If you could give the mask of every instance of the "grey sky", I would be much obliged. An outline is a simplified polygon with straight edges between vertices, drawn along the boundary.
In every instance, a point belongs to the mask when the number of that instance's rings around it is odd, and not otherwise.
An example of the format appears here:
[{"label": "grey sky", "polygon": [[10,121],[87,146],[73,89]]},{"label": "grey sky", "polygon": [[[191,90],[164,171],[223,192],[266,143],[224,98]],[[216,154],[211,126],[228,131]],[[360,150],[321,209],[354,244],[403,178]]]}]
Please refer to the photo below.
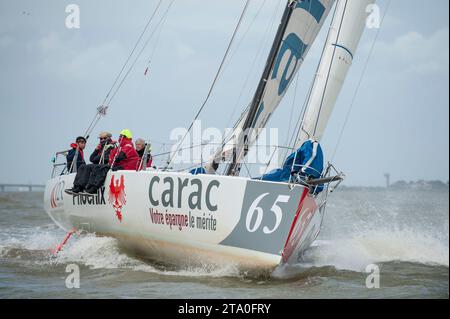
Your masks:
[{"label": "grey sky", "polygon": [[[0,182],[44,182],[49,178],[51,170],[50,160],[55,151],[67,148],[74,138],[84,132],[156,5],[157,1],[57,0],[0,1],[0,116],[2,152],[0,170]],[[449,34],[448,0],[393,0],[382,28],[334,162],[348,176],[347,185],[384,185],[384,172],[390,172],[393,180],[439,179],[447,182],[449,174],[449,87],[448,40]],[[107,117],[102,120],[95,131],[110,130],[117,136],[121,128],[130,128],[135,136],[168,142],[171,130],[176,127],[187,127],[197,111],[208,90],[244,4],[243,0],[176,0],[168,17],[157,47],[152,41],[114,101]],[[275,29],[267,35],[265,31],[270,24],[276,8],[281,8],[285,1],[267,0],[260,14],[229,62],[202,117],[204,127],[226,128],[233,124],[230,118],[252,64],[256,58],[256,65],[244,90],[233,120],[249,101],[259,79]],[[352,67],[326,132],[323,145],[327,160],[331,156],[377,30],[366,30]],[[325,34],[324,28],[300,71],[295,109],[297,114],[303,103],[318,61]],[[284,142],[295,91],[295,82],[268,126],[280,128],[280,143]],[[67,29],[65,7],[71,3],[79,4],[81,11],[81,29]],[[238,43],[264,0],[253,0],[238,38]],[[149,76],[144,77],[145,65],[156,48]],[[378,4],[384,13],[388,0],[378,0]],[[257,57],[261,44],[266,38],[262,53]],[[96,146],[92,138],[88,153]],[[280,10],[276,13],[275,24],[280,20]]]}]

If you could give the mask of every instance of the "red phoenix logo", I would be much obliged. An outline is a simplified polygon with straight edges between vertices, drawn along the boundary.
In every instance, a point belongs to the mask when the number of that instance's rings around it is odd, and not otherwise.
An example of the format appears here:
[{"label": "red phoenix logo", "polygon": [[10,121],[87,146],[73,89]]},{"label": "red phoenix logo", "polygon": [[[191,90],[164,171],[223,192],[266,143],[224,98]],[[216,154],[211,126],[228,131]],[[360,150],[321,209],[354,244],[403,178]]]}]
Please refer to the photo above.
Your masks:
[{"label": "red phoenix logo", "polygon": [[109,202],[112,204],[114,209],[115,209],[116,215],[120,222],[122,221],[122,207],[126,204],[124,178],[123,174],[120,178],[120,183],[118,178],[116,181],[113,174],[112,176],[109,188]]}]

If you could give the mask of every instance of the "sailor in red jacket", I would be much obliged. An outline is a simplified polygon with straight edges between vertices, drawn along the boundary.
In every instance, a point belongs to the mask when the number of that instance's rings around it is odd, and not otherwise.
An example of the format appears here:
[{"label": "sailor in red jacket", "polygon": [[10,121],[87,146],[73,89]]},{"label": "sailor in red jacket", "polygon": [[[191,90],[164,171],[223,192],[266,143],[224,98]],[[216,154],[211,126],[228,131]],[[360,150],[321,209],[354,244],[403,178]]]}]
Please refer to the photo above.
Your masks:
[{"label": "sailor in red jacket", "polygon": [[122,170],[136,170],[140,159],[138,154],[132,142],[132,134],[127,128],[121,131],[119,139],[119,146],[111,151],[109,159],[109,164],[113,171]]}]

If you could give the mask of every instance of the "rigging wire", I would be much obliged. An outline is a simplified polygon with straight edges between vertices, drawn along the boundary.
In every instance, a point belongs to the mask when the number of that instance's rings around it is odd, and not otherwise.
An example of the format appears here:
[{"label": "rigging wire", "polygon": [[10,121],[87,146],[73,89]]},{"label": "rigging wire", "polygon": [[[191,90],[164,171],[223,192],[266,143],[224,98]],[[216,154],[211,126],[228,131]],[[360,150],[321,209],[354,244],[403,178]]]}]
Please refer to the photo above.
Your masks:
[{"label": "rigging wire", "polygon": [[151,40],[159,27],[165,19],[172,5],[175,1],[176,0],[172,0],[163,15],[163,16],[158,23],[147,39],[140,51],[131,65],[119,84],[114,93],[109,100],[107,104],[109,106],[111,105],[112,101],[122,86],[126,79],[133,69],[135,65]]},{"label": "rigging wire", "polygon": [[223,67],[230,51],[232,45],[235,39],[244,17],[246,13],[251,0],[247,0],[238,22],[236,26],[231,39],[229,43],[224,56],[219,67],[211,86],[207,95],[205,99],[193,120],[187,131],[180,142],[179,145],[171,157],[169,158],[167,166],[170,166],[176,154],[178,153],[179,149],[183,143],[193,126],[195,122],[199,117],[201,113],[206,105],[213,91],[221,73]]},{"label": "rigging wire", "polygon": [[[273,29],[276,17],[279,13],[282,2],[279,2],[276,7],[271,17],[271,23],[267,25],[267,27],[261,40],[259,48],[250,68],[239,95],[233,108],[233,110],[228,121],[228,126],[229,128],[233,120],[235,114],[239,106],[242,97],[247,86],[256,64],[256,62],[261,60],[264,49],[269,41],[269,35]],[[251,101],[241,113],[238,119],[235,123],[232,130],[230,131],[228,135],[224,135],[222,139],[221,146],[218,150],[223,149],[228,142],[232,137],[235,130],[245,114],[249,109],[251,105]],[[253,21],[250,26],[251,26],[256,19],[265,4],[265,0],[255,16]],[[249,31],[250,27],[246,30],[246,34]],[[241,41],[245,38],[245,34],[241,40]]]},{"label": "rigging wire", "polygon": [[[300,72],[299,71],[296,75],[296,81],[293,99],[290,112],[289,120],[289,124],[287,132],[285,144],[283,145],[287,145],[291,132],[292,125],[294,116],[294,112],[297,96],[299,80],[299,76]],[[288,150],[286,150],[283,158],[286,158]],[[294,128],[294,133],[295,131],[295,126]]]},{"label": "rigging wire", "polygon": [[[309,103],[316,78],[318,75],[320,64],[322,60],[329,41],[330,31],[332,25],[337,13],[337,6],[336,4],[334,9],[333,16],[330,22],[327,38],[323,46],[320,59],[315,72],[315,75],[312,80],[305,100],[299,115],[298,120],[292,134],[290,141],[288,145],[291,145],[294,149],[297,142],[296,140],[299,135],[302,129],[307,108]],[[287,151],[285,157],[287,157]]]},{"label": "rigging wire", "polygon": [[229,127],[233,119],[239,105],[241,99],[247,86],[256,64],[256,62],[260,60],[262,56],[263,50],[267,43],[269,39],[269,34],[273,28],[275,20],[276,17],[279,11],[281,2],[279,2],[276,9],[273,14],[271,19],[271,23],[266,27],[265,33],[260,44],[260,46],[257,52],[256,57],[253,61],[250,69],[248,73],[245,81],[238,98],[233,109],[232,113],[228,122],[228,127]]},{"label": "rigging wire", "polygon": [[126,67],[138,46],[154,18],[164,0],[159,0],[159,1],[147,22],[143,30],[139,36],[132,50],[128,56],[119,73],[116,77],[103,102],[101,107],[97,108],[97,112],[94,117],[87,129],[84,135],[87,139],[99,121],[101,117],[106,115],[106,112],[108,108],[108,104],[105,104],[113,90],[123,73]]},{"label": "rigging wire", "polygon": [[[265,32],[261,40],[259,48],[255,57],[242,87],[239,95],[233,108],[232,112],[228,121],[228,127],[230,127],[241,100],[242,97],[247,86],[254,69],[257,61],[261,59],[264,47],[266,46],[269,40],[269,35],[274,25],[275,19],[279,12],[281,1],[277,5],[271,18],[271,23],[267,25]],[[242,119],[242,116],[247,112],[250,107],[250,103],[241,113],[238,119],[235,123],[232,130],[230,131],[228,135],[224,135],[222,139],[221,146],[219,149],[223,149],[232,136],[239,123]],[[250,25],[246,32],[247,33],[253,23],[256,19],[263,7],[266,1],[265,0],[255,16],[253,21]],[[241,40],[241,41],[245,38],[245,34]],[[234,52],[236,53],[237,48]],[[233,55],[232,56],[230,59],[232,59]]]},{"label": "rigging wire", "polygon": [[391,4],[392,0],[388,0],[387,6],[380,23],[380,27],[378,28],[367,59],[364,66],[363,71],[359,80],[356,88],[348,111],[345,118],[343,126],[341,130],[334,150],[331,158],[331,162],[334,160],[336,153],[341,142],[342,137],[346,127],[352,111],[354,107],[355,102],[365,75],[371,58],[375,47],[377,42],[377,40],[381,30],[381,26],[383,23]]},{"label": "rigging wire", "polygon": [[105,104],[113,89],[115,85],[116,85],[126,66],[130,60],[136,49],[141,41],[149,26],[157,12],[163,1],[164,0],[160,0],[148,21],[144,29],[140,35],[136,43],[118,75],[115,80],[111,88],[105,98],[103,102],[103,106]]},{"label": "rigging wire", "polygon": [[[156,39],[153,45],[153,50],[152,48],[151,54],[145,67],[145,70],[138,87],[134,98],[134,102],[136,102],[141,94],[146,78],[150,71],[150,65],[157,50],[159,42],[165,23],[167,20],[168,15],[164,15],[164,19],[163,19],[162,23],[158,24],[155,30],[156,33],[157,31]],[[133,103],[131,104],[135,104],[137,103]]]},{"label": "rigging wire", "polygon": [[163,20],[159,29],[155,42],[153,49],[147,63],[144,75],[146,75],[149,70],[150,66],[150,65],[153,61],[154,56],[161,36],[162,32],[163,29],[167,19],[167,15],[166,15]]},{"label": "rigging wire", "polygon": [[[307,98],[304,102],[299,115],[296,125],[291,136],[290,142],[286,145],[291,145],[294,150],[295,145],[295,141],[294,141],[297,137],[299,133],[303,123],[303,118],[306,112],[308,99]],[[314,83],[314,78],[311,84],[307,95],[309,96],[312,92],[313,85]],[[287,152],[286,154],[285,158],[286,156],[287,158]]]},{"label": "rigging wire", "polygon": [[[324,102],[325,98],[325,93],[327,90],[330,78],[331,71],[335,63],[335,59],[337,48],[337,46],[334,46],[330,65],[327,72],[327,75],[324,89],[322,93],[320,105],[315,124],[314,131],[309,133],[311,133],[314,137],[316,134],[316,132]],[[346,0],[338,30],[336,37],[336,39],[334,43],[339,43],[340,35],[341,35],[342,27],[345,17],[346,17],[348,0]]]},{"label": "rigging wire", "polygon": [[[244,40],[251,29],[256,20],[260,14],[265,5],[267,1],[268,0],[263,0],[262,4],[261,5],[254,16],[243,35],[237,44],[232,52],[231,51],[230,58],[227,60],[229,61],[233,60],[233,58],[236,54],[241,46]],[[224,65],[223,71],[224,73],[229,65],[229,62]]]}]

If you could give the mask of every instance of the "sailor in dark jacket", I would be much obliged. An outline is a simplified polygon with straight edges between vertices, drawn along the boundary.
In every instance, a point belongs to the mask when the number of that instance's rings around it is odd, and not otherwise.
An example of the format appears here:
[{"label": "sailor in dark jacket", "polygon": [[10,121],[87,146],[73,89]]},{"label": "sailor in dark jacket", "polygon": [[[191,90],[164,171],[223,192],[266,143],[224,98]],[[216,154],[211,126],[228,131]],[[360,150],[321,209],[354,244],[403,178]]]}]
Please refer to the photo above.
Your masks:
[{"label": "sailor in dark jacket", "polygon": [[[144,170],[148,168],[152,167],[153,157],[152,159],[151,150],[151,145],[146,143],[142,138],[138,138],[135,142],[135,147],[140,159],[138,170]],[[147,165],[143,165],[143,161],[144,161],[143,157],[145,152],[146,146],[148,150],[147,159]]]},{"label": "sailor in dark jacket", "polygon": [[[68,169],[70,173],[77,171],[81,166],[85,164],[84,155],[84,149],[86,145],[86,140],[84,137],[80,136],[81,137],[77,137],[76,142],[71,144],[71,149],[68,153],[66,158],[67,162],[67,169]],[[76,155],[77,154],[76,165],[71,166],[73,162]]]},{"label": "sailor in dark jacket", "polygon": [[109,156],[113,145],[111,137],[112,137],[112,134],[108,132],[103,132],[99,134],[99,136],[100,142],[96,148],[93,152],[90,157],[90,160],[92,164],[104,164],[108,163],[109,159]]}]

